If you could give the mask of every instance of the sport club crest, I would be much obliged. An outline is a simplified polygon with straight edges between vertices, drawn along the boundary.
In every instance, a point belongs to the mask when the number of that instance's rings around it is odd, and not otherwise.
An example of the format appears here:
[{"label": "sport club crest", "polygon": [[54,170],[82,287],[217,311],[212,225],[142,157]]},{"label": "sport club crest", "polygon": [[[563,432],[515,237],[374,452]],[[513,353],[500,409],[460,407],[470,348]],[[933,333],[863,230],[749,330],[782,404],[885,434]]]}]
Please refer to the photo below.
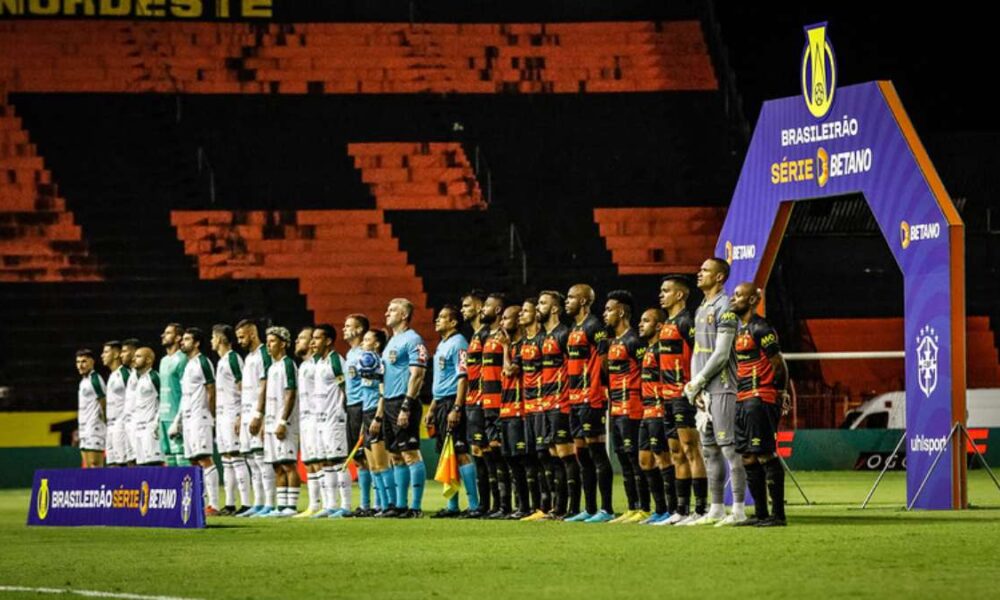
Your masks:
[{"label": "sport club crest", "polygon": [[929,397],[936,388],[938,377],[938,337],[932,326],[928,325],[921,329],[917,338],[918,378],[918,384],[925,397]]}]

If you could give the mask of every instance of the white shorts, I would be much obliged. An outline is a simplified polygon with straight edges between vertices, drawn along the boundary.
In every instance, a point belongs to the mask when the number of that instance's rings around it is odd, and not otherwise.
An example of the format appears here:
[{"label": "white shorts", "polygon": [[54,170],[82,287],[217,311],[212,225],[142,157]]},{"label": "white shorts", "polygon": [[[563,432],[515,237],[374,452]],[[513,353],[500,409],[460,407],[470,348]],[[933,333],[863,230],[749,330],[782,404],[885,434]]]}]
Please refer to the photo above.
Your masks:
[{"label": "white shorts", "polygon": [[336,410],[333,415],[320,417],[317,426],[324,456],[328,460],[342,460],[347,457],[351,449],[348,438],[347,416],[346,411]]},{"label": "white shorts", "polygon": [[124,424],[123,433],[124,431],[125,459],[126,464],[136,461],[136,454],[134,442],[135,438],[135,426],[132,424],[131,419],[126,419]]},{"label": "white shorts", "polygon": [[279,440],[274,432],[276,425],[269,424],[265,425],[264,440],[264,462],[272,464],[297,463],[299,440],[298,422],[294,420],[287,424],[285,440]]},{"label": "white shorts", "polygon": [[96,419],[89,422],[80,422],[78,431],[79,435],[79,448],[83,451],[104,451],[106,446],[107,428],[106,424],[102,421]]},{"label": "white shorts", "polygon": [[160,424],[158,419],[147,423],[140,423],[135,425],[135,435],[133,439],[133,444],[135,451],[137,464],[141,465],[159,463],[164,463],[164,457],[160,443]]},{"label": "white shorts", "polygon": [[301,457],[304,463],[312,463],[324,460],[327,458],[323,452],[323,448],[318,428],[317,417],[310,415],[302,415],[300,418],[300,433]]},{"label": "white shorts", "polygon": [[182,419],[182,433],[184,448],[184,455],[186,459],[191,460],[207,456],[211,457],[213,453],[214,438],[213,431],[213,424],[211,414],[206,411],[195,413],[186,413]]},{"label": "white shorts", "polygon": [[251,435],[249,427],[252,420],[252,412],[248,414],[244,413],[241,418],[239,437],[239,452],[242,454],[250,454],[264,450],[263,449],[262,431],[255,436]]},{"label": "white shorts", "polygon": [[722,393],[720,394],[711,394],[708,409],[711,420],[706,431],[701,433],[702,446],[719,446],[734,445],[735,439],[736,393]]},{"label": "white shorts", "polygon": [[215,432],[217,449],[220,454],[234,454],[241,451],[240,437],[236,430],[236,415],[220,413],[216,426]]},{"label": "white shorts", "polygon": [[106,458],[107,465],[122,465],[126,463],[125,456],[125,434],[123,421],[119,418],[108,423],[106,430],[106,442],[105,446]]}]

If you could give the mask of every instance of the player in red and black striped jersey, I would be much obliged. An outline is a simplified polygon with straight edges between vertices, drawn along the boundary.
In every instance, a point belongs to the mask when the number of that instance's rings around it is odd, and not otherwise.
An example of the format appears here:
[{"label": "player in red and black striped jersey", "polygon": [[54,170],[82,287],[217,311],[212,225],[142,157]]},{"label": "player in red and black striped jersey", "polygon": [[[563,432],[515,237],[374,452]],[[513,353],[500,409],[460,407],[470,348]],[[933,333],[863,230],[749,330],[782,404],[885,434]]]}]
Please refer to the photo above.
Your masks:
[{"label": "player in red and black striped jersey", "polygon": [[482,447],[489,474],[491,491],[493,498],[493,510],[487,517],[495,519],[506,518],[511,512],[511,493],[509,468],[502,455],[500,429],[499,424],[505,354],[505,346],[509,343],[509,339],[501,326],[501,317],[506,303],[504,295],[500,293],[492,293],[488,295],[481,311],[481,322],[489,329],[482,346],[482,356],[480,376],[480,403],[482,407],[483,421],[486,445]]},{"label": "player in red and black striped jersey", "polygon": [[[660,523],[672,525],[690,516],[699,517],[705,513],[707,506],[707,478],[704,460],[701,453],[700,436],[695,426],[696,407],[687,400],[683,392],[684,387],[690,379],[690,368],[694,342],[694,320],[686,305],[690,292],[690,288],[684,276],[666,276],[661,283],[659,298],[661,308],[666,312],[667,318],[660,330],[657,353],[660,365],[661,381],[661,398],[664,404],[670,403],[670,411],[678,440],[668,440],[676,483],[677,509],[671,517]],[[695,495],[695,515],[688,515],[692,487]],[[669,481],[671,474],[663,473]]]},{"label": "player in red and black striped jersey", "polygon": [[[786,523],[784,509],[784,471],[776,452],[776,438],[783,405],[787,400],[787,370],[775,331],[765,319],[756,314],[761,295],[753,283],[746,282],[736,285],[729,306],[739,319],[734,345],[737,364],[736,451],[742,454],[749,488],[756,502],[754,518],[741,522],[736,525],[782,526]],[[769,514],[766,495],[771,497],[772,509]]]},{"label": "player in red and black striped jersey", "polygon": [[539,520],[544,518],[551,509],[549,450],[545,438],[546,417],[543,405],[543,386],[542,371],[543,363],[542,348],[544,332],[538,320],[538,298],[528,298],[522,304],[519,323],[524,332],[517,364],[520,368],[524,410],[525,439],[527,448],[526,458],[526,478],[531,498],[532,513],[524,520]]},{"label": "player in red and black striped jersey", "polygon": [[658,348],[660,330],[667,316],[661,309],[651,308],[644,311],[639,321],[638,334],[646,345],[641,366],[641,392],[643,412],[639,435],[639,464],[647,482],[655,505],[655,511],[643,524],[654,524],[667,519],[676,511],[676,495],[673,484],[673,466],[668,443],[672,431],[675,440],[676,435],[669,403],[662,400]]},{"label": "player in red and black striped jersey", "polygon": [[526,461],[527,445],[525,437],[524,410],[522,393],[520,354],[523,341],[523,331],[519,324],[521,307],[516,305],[506,307],[501,318],[501,329],[504,333],[505,360],[502,376],[502,391],[499,424],[502,454],[510,470],[510,480],[514,489],[517,508],[508,518],[519,520],[531,515],[526,474]]},{"label": "player in red and black striped jersey", "polygon": [[468,388],[465,405],[466,428],[468,437],[468,444],[471,449],[476,467],[478,496],[480,503],[479,508],[466,513],[467,518],[480,518],[490,513],[490,490],[489,471],[482,448],[489,447],[485,432],[483,411],[481,404],[481,389],[480,385],[483,345],[489,330],[481,321],[481,312],[486,299],[486,293],[481,290],[474,289],[463,296],[461,303],[461,311],[463,319],[471,328],[466,358],[467,382]]},{"label": "player in red and black striped jersey", "polygon": [[570,411],[567,369],[567,347],[570,329],[560,321],[565,300],[560,292],[548,290],[540,293],[537,308],[538,318],[542,328],[542,409],[546,416],[546,427],[543,441],[549,450],[552,473],[550,484],[553,495],[551,518],[562,519],[567,515],[567,506],[579,509],[581,492],[580,469],[570,431],[569,415]]},{"label": "player in red and black striped jersey", "polygon": [[[578,512],[566,521],[585,521],[592,518],[607,520],[613,519],[612,493],[613,475],[610,461],[605,446],[605,433],[607,413],[607,396],[602,380],[603,363],[606,352],[607,333],[600,320],[592,312],[595,296],[593,289],[587,284],[577,284],[570,288],[566,301],[566,312],[573,320],[567,345],[567,370],[569,386],[570,424],[580,466],[583,492],[586,503],[584,511]],[[597,488],[601,493],[601,510],[597,505]]]},{"label": "player in red and black striped jersey", "polygon": [[609,340],[606,361],[608,380],[608,394],[611,405],[612,445],[620,463],[628,505],[627,511],[610,522],[637,523],[649,518],[649,490],[639,465],[639,427],[644,412],[641,394],[641,368],[646,346],[635,332],[630,323],[634,304],[631,293],[624,290],[615,290],[608,293],[603,316],[604,323],[614,337]]}]

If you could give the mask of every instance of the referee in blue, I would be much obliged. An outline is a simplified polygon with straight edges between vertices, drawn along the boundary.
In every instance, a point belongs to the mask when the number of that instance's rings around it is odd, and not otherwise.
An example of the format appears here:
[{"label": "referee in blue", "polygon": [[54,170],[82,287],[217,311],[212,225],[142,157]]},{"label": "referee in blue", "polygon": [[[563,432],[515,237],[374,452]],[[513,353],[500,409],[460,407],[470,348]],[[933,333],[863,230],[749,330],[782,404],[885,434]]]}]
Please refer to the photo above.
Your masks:
[{"label": "referee in blue", "polygon": [[[419,430],[422,408],[419,396],[425,378],[428,355],[421,336],[409,327],[414,307],[409,300],[402,298],[391,299],[385,314],[386,324],[392,334],[382,354],[385,371],[383,396],[385,442],[392,459],[396,493],[396,505],[398,514],[392,515],[401,518],[418,518],[422,516],[422,501],[426,476],[426,470],[420,451],[420,435]],[[407,499],[410,489],[413,495],[407,505]]]},{"label": "referee in blue", "polygon": [[[442,451],[447,434],[451,434],[455,453],[459,467],[459,473],[468,498],[469,511],[475,511],[479,508],[476,469],[468,454],[469,448],[467,436],[464,405],[468,387],[466,368],[467,339],[458,331],[462,324],[461,312],[456,306],[448,304],[440,310],[435,321],[435,330],[441,337],[434,356],[433,369],[432,403],[424,421],[428,430],[434,432],[438,453]],[[459,507],[458,494],[449,497],[447,507],[432,516],[432,518],[450,518],[462,516]]]}]

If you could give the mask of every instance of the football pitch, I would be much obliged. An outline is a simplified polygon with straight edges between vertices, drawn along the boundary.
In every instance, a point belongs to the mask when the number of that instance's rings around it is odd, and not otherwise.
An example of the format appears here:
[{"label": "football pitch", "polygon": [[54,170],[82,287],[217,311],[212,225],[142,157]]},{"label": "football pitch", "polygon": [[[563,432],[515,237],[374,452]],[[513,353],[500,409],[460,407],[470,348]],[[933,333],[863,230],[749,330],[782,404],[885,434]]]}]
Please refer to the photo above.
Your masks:
[{"label": "football pitch", "polygon": [[[103,591],[116,597],[257,598],[409,597],[496,598],[714,597],[734,598],[819,597],[997,597],[1000,555],[1000,495],[984,471],[970,471],[969,492],[974,509],[960,512],[904,512],[904,473],[889,473],[867,510],[857,510],[876,476],[865,472],[801,472],[796,475],[813,504],[806,506],[790,479],[787,483],[789,527],[728,529],[544,522],[532,523],[486,521],[341,519],[315,520],[211,518],[206,530],[26,527],[29,490],[0,490],[0,599],[55,596],[19,588]],[[439,486],[429,481],[425,502],[428,514],[443,506]],[[623,494],[619,483],[615,490],[619,505]]]}]

